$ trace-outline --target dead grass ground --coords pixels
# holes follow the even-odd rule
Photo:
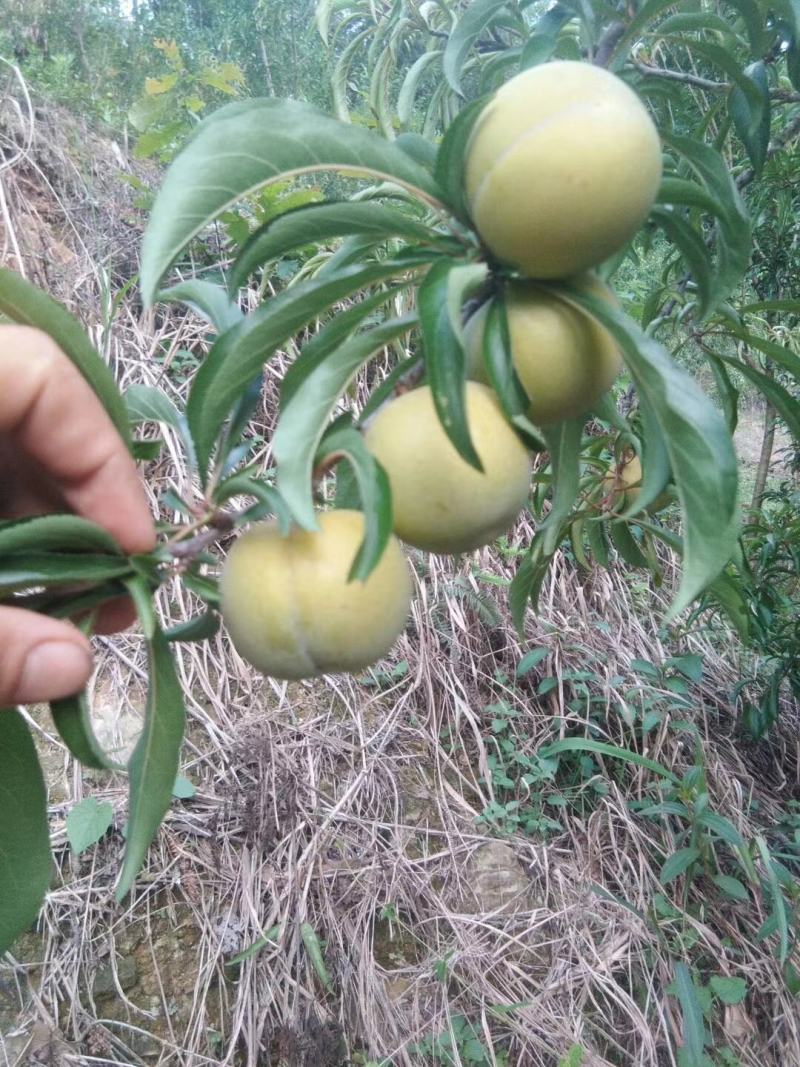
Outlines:
[[[180,671],[188,698],[189,728],[183,772],[197,787],[193,799],[175,802],[129,901],[118,907],[112,897],[123,844],[125,791],[123,779],[83,772],[68,758],[44,715],[32,717],[49,774],[53,839],[59,870],[38,928],[25,936],[0,968],[0,1063],[230,1064],[335,1067],[343,1063],[413,1065],[431,1062],[422,1051],[463,1016],[484,1057],[470,1060],[465,1043],[452,1062],[554,1067],[574,1043],[585,1049],[585,1067],[676,1065],[682,1013],[668,990],[675,959],[690,958],[704,973],[745,977],[749,993],[743,1005],[716,1008],[709,1021],[718,1047],[727,1044],[739,1065],[800,1065],[800,1018],[775,961],[775,936],[757,937],[769,904],[758,892],[734,904],[707,878],[660,887],[659,865],[674,846],[674,824],[635,816],[630,802],[654,794],[652,775],[597,759],[596,772],[570,786],[519,788],[525,804],[568,794],[569,808],[555,808],[559,830],[499,834],[479,818],[492,803],[508,799],[489,769],[501,749],[491,705],[506,702],[514,751],[533,756],[544,742],[579,731],[638,750],[680,774],[702,760],[713,807],[746,837],[773,836],[789,801],[800,799],[797,708],[784,707],[781,728],[760,746],[742,744],[729,698],[741,650],[719,627],[667,638],[658,627],[669,590],[601,571],[579,572],[559,557],[522,641],[513,633],[500,589],[479,575],[507,578],[529,531],[523,523],[504,552],[487,552],[457,565],[419,556],[414,618],[377,685],[347,677],[290,685],[260,679],[234,654],[224,636],[180,651]],[[115,289],[126,276],[139,224],[123,187],[112,179],[120,150],[47,111],[29,117],[23,101],[4,120],[0,247],[6,264],[26,266],[83,316],[122,382],[162,383],[179,397],[185,385],[164,367],[202,349],[204,328],[192,317],[142,318],[135,303],[123,301],[112,332],[98,326],[107,278]],[[129,743],[143,696],[142,648],[134,634],[99,642],[94,714],[110,743]],[[90,793],[114,804],[114,828],[97,847],[75,860],[67,848],[64,821],[70,806]],[[676,650],[703,656],[704,676],[680,702],[669,687],[642,676],[634,660],[661,661]],[[168,435],[165,456],[145,472],[154,507],[167,487],[188,490],[175,442]],[[525,649],[546,646],[546,658],[519,683],[513,671]],[[163,614],[177,620],[190,612],[183,593],[173,588],[162,600]],[[75,256],[63,278],[50,270],[53,241]],[[302,923],[316,932],[325,970],[316,965]],[[234,967],[228,962],[277,927],[276,935]],[[275,391],[268,388],[261,420],[268,433]],[[656,725],[644,734],[640,722],[648,709],[660,713]]]

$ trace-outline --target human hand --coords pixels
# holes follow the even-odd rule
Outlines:
[[[7,519],[58,511],[72,511],[104,527],[127,553],[147,552],[155,544],[155,531],[135,464],[96,395],[68,358],[46,334],[25,326],[0,325],[0,518]],[[88,680],[92,667],[90,642],[73,624],[17,608],[0,606],[0,706],[58,699],[76,693]],[[133,611],[127,599],[106,604],[98,616],[97,630],[111,633],[132,623]]]

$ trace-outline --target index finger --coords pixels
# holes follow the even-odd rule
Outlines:
[[[150,551],[155,542],[155,530],[136,467],[105,409],[87,382],[51,338],[39,330],[23,326],[0,326],[0,431],[44,468],[75,512],[101,525],[116,538],[126,553]]]

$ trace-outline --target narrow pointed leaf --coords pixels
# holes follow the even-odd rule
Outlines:
[[[311,320],[341,299],[371,284],[405,271],[404,262],[391,260],[368,265],[355,265],[317,279],[295,285],[263,304],[240,324],[219,337],[195,376],[187,406],[188,419],[201,473],[206,471],[218,432],[236,402],[262,367],[277,349]]]
[[[191,279],[160,292],[157,297],[159,301],[171,303],[179,302],[187,305],[204,318],[221,334],[242,320],[243,313],[224,287],[199,279]]]
[[[473,46],[494,17],[506,4],[508,0],[474,0],[466,8],[464,13],[448,37],[443,58],[443,69],[445,77],[452,90],[460,96],[464,96],[461,81],[464,64]]]
[[[117,890],[117,899],[122,900],[130,890],[160,824],[170,805],[173,787],[180,767],[180,750],[184,732],[185,714],[182,691],[169,646],[163,634],[157,631],[149,644],[149,685],[143,730],[128,766],[130,788],[127,841],[123,866]]]
[[[12,709],[0,709],[0,856],[0,956],[9,949],[15,940],[35,919],[43,901],[53,873],[48,830],[46,788],[33,741],[21,713]]]
[[[308,105],[297,101],[264,98],[233,102],[204,120],[171,166],[157,196],[143,243],[141,283],[145,304],[151,304],[161,278],[192,238],[226,208],[270,182],[312,171],[339,170],[353,176],[372,176],[400,183],[431,204],[439,201],[439,191],[430,173],[412,160],[405,152],[367,129],[338,122]]]
[[[445,259],[433,265],[418,290],[418,305],[428,379],[439,419],[449,439],[462,457],[478,470],[482,470],[481,463],[471,439],[467,419],[465,399],[466,359],[463,344],[463,328],[460,321],[461,309],[466,298],[486,277],[486,265],[465,265],[455,260]]]
[[[683,1018],[682,1022],[683,1052],[685,1067],[704,1067],[706,1061],[704,1052],[705,1038],[705,1030],[702,1011],[690,970],[684,962],[675,962],[675,987]]]
[[[375,352],[410,330],[416,324],[416,316],[410,315],[386,323],[348,339],[331,353],[326,352],[306,375],[301,388],[294,391],[282,410],[273,440],[273,452],[278,467],[277,488],[298,523],[308,529],[316,528],[311,479],[315,457],[327,422],[340,396],[363,363]]]
[[[365,522],[364,537],[349,572],[349,580],[365,581],[377,565],[392,532],[392,502],[388,478],[384,470],[366,446],[363,436],[353,427],[335,428],[323,438],[318,455],[320,460],[329,455],[339,453],[349,465]]]
[[[236,291],[258,267],[306,245],[316,245],[335,238],[357,234],[372,237],[377,241],[391,237],[403,237],[412,241],[433,242],[445,236],[396,209],[377,203],[343,201],[310,205],[286,213],[270,221],[254,232],[242,248],[232,268],[229,283],[230,291]]]
[[[580,478],[580,450],[583,422],[579,419],[571,419],[550,427],[542,431],[550,454],[550,462],[553,475],[553,496],[550,510],[545,525],[544,553],[549,555],[555,552],[559,542],[562,526],[570,514],[578,494]]]
[[[729,111],[736,130],[745,148],[756,173],[760,174],[766,161],[770,137],[771,113],[768,76],[764,60],[759,60],[746,68],[744,74],[757,90],[757,101],[746,95],[739,86],[735,87],[729,99]]]
[[[49,553],[27,553],[0,558],[0,595],[40,586],[46,587],[71,584],[78,582],[99,582],[122,576],[130,572],[131,566],[125,558],[96,556],[53,552]]]
[[[467,147],[474,127],[487,103],[486,99],[479,99],[463,109],[449,126],[443,138],[438,151],[434,175],[441,190],[441,195],[450,209],[462,222],[469,223],[470,213],[466,198],[463,179]]]
[[[114,538],[101,527],[90,521],[74,515],[48,515],[4,522],[0,522],[0,557],[16,553],[23,553],[56,551],[61,552],[85,552],[90,550],[121,555],[121,550]]]
[[[160,422],[178,429],[181,424],[181,416],[177,409],[161,389],[140,384],[136,384],[129,387],[124,394],[124,399],[130,420],[133,424],[150,421]]]
[[[737,459],[723,417],[689,374],[670,359],[663,347],[646,335],[619,310],[576,290],[563,288],[561,292],[593,314],[616,339],[639,392],[645,397],[661,430],[682,509],[684,522],[684,567],[681,585],[671,609],[672,617],[682,610],[715,579],[736,550],[740,522],[737,500]]]
[[[58,732],[72,756],[84,766],[99,770],[123,770],[122,766],[108,757],[96,736],[92,727],[87,695],[82,693],[77,695],[50,703],[50,711]]]

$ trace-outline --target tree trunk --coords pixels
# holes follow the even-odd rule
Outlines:
[[[265,73],[266,86],[269,95],[275,97],[275,91],[272,73],[265,40],[262,35],[260,38],[260,52]]]
[[[764,424],[764,430],[761,449],[750,508],[754,511],[760,511],[765,493],[767,480],[769,473],[774,445],[776,424],[776,411],[768,402],[765,407]]]

